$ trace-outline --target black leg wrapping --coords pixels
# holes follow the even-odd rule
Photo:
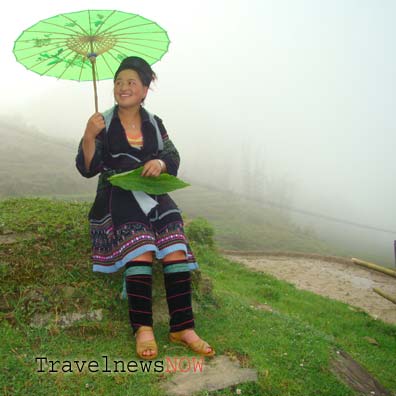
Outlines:
[[[153,326],[152,313],[152,276],[150,271],[139,271],[147,273],[128,275],[126,277],[126,289],[128,301],[130,323],[134,334],[140,326]],[[151,271],[151,263],[134,261],[136,262],[130,262],[126,264],[127,269],[132,267],[133,268],[146,266],[150,266]]]
[[[174,264],[185,264],[185,260],[183,261],[177,261],[164,263],[164,279],[169,313],[170,317],[170,331],[174,332],[190,328],[194,328],[194,321],[192,307],[192,302],[191,275],[190,271],[174,272],[166,272],[166,268],[171,265],[175,268]]]

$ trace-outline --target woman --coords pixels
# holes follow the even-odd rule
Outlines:
[[[110,273],[124,267],[131,327],[135,336],[137,354],[144,359],[154,359],[158,352],[152,328],[152,272],[153,252],[162,263],[170,318],[170,342],[182,343],[203,356],[213,356],[216,352],[195,333],[191,299],[191,282],[190,271],[198,267],[185,236],[180,211],[168,194],[155,196],[139,192],[127,191],[111,185],[107,179],[109,175],[144,166],[142,176],[156,177],[165,172],[176,176],[180,162],[179,154],[169,138],[161,119],[147,112],[142,106],[151,82],[156,76],[147,62],[140,57],[128,57],[122,61],[114,77],[114,96],[117,106],[104,113],[95,113],[89,118],[76,158],[76,165],[82,176],[89,178],[100,173],[96,197],[89,214],[93,267],[94,271]]]

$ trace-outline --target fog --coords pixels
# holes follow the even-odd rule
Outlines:
[[[112,1],[111,8],[139,14],[155,21],[168,31],[171,41],[168,53],[153,67],[159,77],[146,99],[146,108],[161,117],[182,157],[182,174],[191,180],[249,196],[266,204],[282,206],[296,222],[310,225],[323,235],[331,234],[331,240],[366,245],[369,251],[383,252],[389,263],[393,265],[393,242],[396,238],[396,220],[394,214],[396,191],[394,184],[396,169],[393,153],[396,141],[394,116],[396,59],[394,48],[396,3],[392,1],[344,0],[323,1],[311,0],[248,0],[187,2],[171,0],[165,2],[150,0],[143,2]],[[93,91],[90,82],[79,83],[38,76],[17,63],[12,54],[13,42],[22,31],[38,21],[61,12],[78,11],[76,7],[65,1],[37,1],[31,10],[17,1],[5,12],[5,22],[1,28],[2,85],[1,116],[20,120],[46,133],[78,141],[88,118],[93,112]],[[100,81],[99,86],[99,105],[102,112],[113,104],[111,81]],[[109,9],[108,1],[84,1],[84,8]]]

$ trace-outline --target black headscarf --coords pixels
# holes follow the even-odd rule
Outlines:
[[[152,80],[156,78],[156,76],[151,67],[144,59],[136,56],[132,56],[124,59],[121,63],[114,76],[114,81],[115,81],[119,73],[124,70],[129,69],[135,70],[138,74],[144,86],[149,87]]]

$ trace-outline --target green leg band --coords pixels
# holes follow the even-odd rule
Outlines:
[[[126,278],[127,276],[136,275],[152,275],[152,267],[150,266],[134,266],[126,269],[123,274],[123,278],[122,299],[126,300],[125,299],[127,298],[126,285]]]
[[[188,263],[178,263],[176,264],[172,264],[164,266],[163,270],[164,274],[171,273],[181,272],[185,272],[190,271],[190,269]]]

